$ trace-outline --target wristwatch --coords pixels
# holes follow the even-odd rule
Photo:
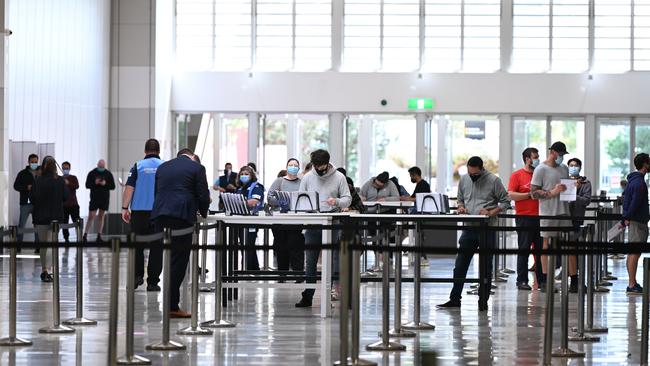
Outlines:
[[[127,207],[122,207],[122,210],[129,210],[129,208]]]

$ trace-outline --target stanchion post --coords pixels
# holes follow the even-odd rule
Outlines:
[[[136,248],[130,246],[128,250],[127,275],[127,282],[126,293],[127,297],[126,312],[126,326],[125,343],[126,355],[116,361],[118,365],[150,365],[151,361],[141,356],[134,354],[134,318],[135,288],[135,262]],[[135,233],[130,233],[128,242],[132,245],[137,241]]]
[[[214,290],[215,294],[215,298],[214,302],[215,306],[215,319],[211,321],[207,321],[201,324],[202,327],[209,328],[232,328],[236,326],[236,324],[222,319],[222,294],[223,296],[222,287],[222,273],[223,275],[222,267],[224,263],[222,259],[224,248],[217,248],[215,251],[215,285]],[[217,235],[215,235],[215,245],[218,241],[222,241],[221,245],[225,247],[226,242],[221,240],[226,240],[225,229],[225,224],[218,222]]]
[[[503,252],[501,261],[502,265],[502,269],[499,272],[506,277],[517,272],[507,267],[507,255]],[[507,248],[507,244],[508,232],[504,231],[501,236],[502,240],[501,244],[501,248],[505,250]],[[507,226],[508,218],[499,218],[499,226]],[[496,271],[496,266],[495,269]]]
[[[58,235],[59,229],[59,224],[57,221],[53,221],[51,225],[51,243],[57,244],[52,247],[53,293],[53,325],[51,326],[39,329],[39,333],[50,334],[63,334],[74,333],[75,329],[61,324],[60,319],[60,306],[59,261]]]
[[[334,363],[334,365],[348,365],[349,345],[349,337],[350,339],[349,326],[350,280],[349,265],[350,260],[349,255],[349,239],[344,234],[340,242],[339,265],[340,263],[339,280],[341,288],[340,307],[340,324],[339,326],[340,332],[339,336],[340,340],[340,348],[339,361]]]
[[[561,346],[552,353],[552,357],[569,358],[580,358],[585,356],[585,352],[578,352],[573,350],[568,347],[568,322],[569,300],[568,269],[568,255],[562,254],[561,263],[562,261],[562,272],[561,295]],[[561,233],[565,243],[566,241],[566,233]],[[563,249],[567,249],[566,245],[558,246]],[[547,267],[551,269],[555,267]]]
[[[587,271],[585,267],[585,254],[578,256],[578,261],[579,273],[578,277],[579,281],[578,296],[577,319],[578,325],[574,330],[575,334],[569,338],[569,341],[578,342],[596,342],[600,341],[600,338],[591,336],[585,334],[585,285],[586,275]],[[580,231],[580,239],[586,234],[586,240],[581,240],[582,245],[579,246],[580,249],[585,249],[587,244],[593,242],[593,236],[590,232],[590,226],[585,227],[583,226]]]
[[[367,351],[402,351],[407,350],[405,346],[399,343],[389,341],[389,316],[390,304],[389,297],[390,283],[389,274],[390,268],[389,255],[389,251],[382,251],[383,257],[382,289],[382,324],[381,339],[380,341],[366,346]],[[389,241],[387,239],[389,234],[386,232],[384,239],[384,245],[388,245]],[[417,269],[420,266],[416,266]]]
[[[195,226],[195,231],[193,235],[193,243],[195,247],[192,251],[191,256],[191,265],[190,263],[191,271],[191,323],[190,327],[185,328],[177,332],[178,335],[194,336],[201,335],[212,335],[213,331],[209,329],[205,329],[198,325],[199,301],[199,282],[198,265],[199,257],[198,240],[200,232],[200,224],[196,223]]]
[[[409,330],[434,330],[436,326],[421,322],[420,316],[421,304],[421,267],[419,262],[421,253],[417,252],[414,268],[414,317],[413,321],[403,325],[402,328]],[[417,242],[416,244],[418,248],[423,248],[423,234],[420,223],[416,223],[416,232]]]
[[[178,342],[172,341],[170,339],[170,321],[171,301],[170,297],[171,283],[171,250],[172,232],[170,228],[165,228],[165,233],[163,241],[163,295],[162,334],[162,340],[160,343],[152,344],[146,346],[146,350],[163,351],[185,350],[186,346]]]
[[[119,287],[120,255],[120,243],[119,239],[111,239],[111,280],[110,289],[109,312],[109,328],[108,351],[108,365],[111,366],[117,364],[117,334],[119,311]]]
[[[64,325],[76,326],[97,325],[97,321],[84,318],[83,313],[83,250],[82,246],[83,242],[82,238],[83,226],[83,219],[79,219],[75,225],[75,230],[77,241],[75,264],[76,268],[76,317],[63,322]]]
[[[597,254],[591,254],[587,256],[587,291],[586,324],[585,333],[607,333],[608,328],[594,327],[594,297],[597,287],[597,272],[594,267],[595,265],[594,258],[598,259]],[[602,228],[600,224],[597,227],[590,223],[589,228],[589,232],[593,238],[596,231],[596,236],[600,242]]]
[[[17,337],[17,258],[17,248],[14,246],[10,250],[9,273],[9,336],[4,338],[0,339],[0,346],[32,346],[32,341]],[[11,241],[13,244],[17,244],[17,227],[13,225],[10,229],[11,231]],[[3,242],[3,237],[0,237],[0,242]]]
[[[200,269],[201,267],[200,278],[200,285],[199,292],[212,292],[213,290],[207,283],[206,273],[207,271],[207,258],[208,250],[204,248],[201,251],[201,264]],[[202,230],[201,233],[202,245],[207,247],[208,243],[208,230]]]
[[[644,280],[643,284],[642,313],[642,322],[641,341],[640,364],[643,365],[648,365],[649,327],[650,314],[649,313],[650,309],[649,305],[650,299],[650,289],[648,288],[650,285],[650,258],[644,258],[643,263],[643,276]]]
[[[554,282],[552,279],[552,273],[551,269],[555,267],[555,254],[551,254],[547,256],[547,260],[550,277],[548,281],[546,281],[546,301],[545,314],[543,360],[543,365],[551,365],[552,359],[553,324],[554,316],[554,295],[555,287]],[[554,238],[549,238],[548,249],[555,249],[556,247]]]
[[[395,265],[395,280],[394,289],[395,293],[394,300],[394,328],[389,331],[389,335],[393,337],[415,337],[416,335],[414,332],[402,329],[401,320],[402,309],[401,302],[402,292],[401,288],[402,284],[402,252],[398,250],[395,253],[394,261]],[[403,232],[402,223],[397,221],[396,232],[396,247],[400,248],[402,244]]]

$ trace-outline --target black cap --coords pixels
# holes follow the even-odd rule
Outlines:
[[[567,150],[566,149],[566,145],[562,142],[556,141],[558,142],[554,142],[549,149],[550,150],[555,151],[561,154],[562,155],[568,154]]]
[[[380,174],[375,178],[377,181],[382,183],[385,184],[387,183],[389,179],[389,175],[388,172],[383,172]]]

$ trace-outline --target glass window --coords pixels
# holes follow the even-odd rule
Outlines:
[[[438,153],[439,139],[439,135],[438,131],[439,127],[436,119],[431,119],[427,125],[427,135],[429,138],[429,142],[426,153],[428,157],[429,161],[429,172],[430,172],[428,180],[432,189],[435,190],[437,186],[438,168]]]
[[[513,135],[514,139],[513,148],[513,171],[517,170],[523,167],[523,162],[522,153],[526,148],[531,147],[538,149],[540,155],[540,159],[544,160],[546,148],[548,148],[546,126],[547,126],[547,122],[546,118],[522,117],[515,117],[513,120]]]
[[[650,70],[650,1],[646,0],[634,0],[634,70]]]
[[[581,118],[569,118],[553,117],[551,121],[551,141],[548,142],[548,146],[544,150],[551,144],[556,141],[561,141],[565,143],[567,147],[568,154],[565,157],[565,162],[574,157],[580,159],[583,163],[584,167],[586,157],[584,153],[585,152],[584,129],[584,120]],[[593,172],[585,172],[583,168],[582,174],[585,175],[589,173],[593,174]],[[543,156],[546,154],[540,154]]]
[[[214,67],[218,70],[248,70],[251,66],[251,48],[252,44],[251,40],[252,28],[251,24],[252,20],[251,14],[252,10],[252,5],[250,0],[216,0],[214,3]],[[177,3],[183,1],[188,0],[177,0]]]
[[[636,120],[635,139],[635,155],[642,152],[646,153],[650,153],[650,118],[639,118]],[[650,185],[650,174],[646,174],[646,182]]]
[[[391,177],[396,176],[401,184],[410,192],[414,191],[415,185],[410,180],[408,169],[416,165],[416,147],[414,142],[416,138],[416,122],[414,116],[373,116],[373,139],[371,147],[372,151],[370,163],[370,175],[375,176],[383,171],[387,171]],[[363,177],[363,184],[369,177]]]
[[[630,70],[630,61],[632,7],[630,1],[612,0],[595,0],[595,31],[594,70],[598,72],[622,72]]]
[[[457,71],[480,72],[492,72],[500,68],[500,2],[492,0],[425,0],[425,45],[422,70],[430,72],[453,72]]]
[[[298,136],[298,144],[297,148],[299,156],[297,158],[300,160],[302,168],[310,160],[310,153],[315,150],[320,149],[329,149],[329,120],[327,115],[298,115],[296,122],[296,136]]]
[[[176,4],[176,59],[178,67],[189,69],[211,69],[213,66],[213,39],[214,35],[213,20],[214,9],[213,6],[213,0],[178,0]]]
[[[248,116],[242,115],[220,114],[220,125],[221,130],[220,137],[221,141],[219,146],[219,160],[217,169],[221,170],[227,162],[233,164],[233,171],[238,171],[240,167],[245,166],[248,162]]]
[[[359,136],[360,118],[352,117],[348,117],[345,122],[345,166],[348,176],[354,180],[356,186],[359,186],[359,181],[360,177],[359,172]]]
[[[381,65],[381,1],[346,0],[344,8],[344,42],[343,61],[342,68],[348,71],[376,71],[380,69]]]
[[[332,7],[331,0],[295,0],[295,52],[293,69],[297,71],[321,71],[331,69]]]
[[[265,186],[268,189],[281,170],[286,169],[286,161],[288,153],[287,140],[287,125],[288,115],[269,114],[265,116],[260,120],[261,128],[260,132],[261,148],[261,154],[258,161],[258,177]]]
[[[628,119],[614,119],[604,118],[600,120],[600,190],[605,190],[611,194],[616,194],[621,193],[620,181],[625,178],[630,171],[630,123]]]
[[[293,0],[257,0],[257,20],[256,37],[257,35],[256,63],[255,67],[257,70],[280,71],[286,71],[292,69],[293,57]]]

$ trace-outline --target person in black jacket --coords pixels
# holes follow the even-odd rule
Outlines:
[[[151,219],[154,223],[156,231],[160,232],[167,228],[174,230],[185,229],[193,226],[197,220],[197,213],[203,217],[207,217],[210,201],[210,197],[205,168],[193,160],[194,154],[190,149],[183,149],[178,153],[176,158],[162,164],[158,167],[155,178],[155,184],[154,203],[151,215]],[[171,299],[170,314],[172,318],[189,318],[190,314],[179,308],[180,292],[179,288],[183,281],[189,259],[190,252],[188,248],[192,243],[192,234],[172,238],[171,269],[170,294]]]
[[[42,176],[36,180],[31,192],[31,196],[34,207],[32,216],[34,226],[38,234],[39,239],[47,242],[56,241],[58,237],[53,234],[50,225],[52,221],[57,221],[62,222],[64,218],[64,212],[63,205],[67,198],[68,193],[65,187],[65,180],[57,174],[57,164],[54,158],[48,156],[43,159]],[[40,249],[40,257],[42,269],[41,278],[42,282],[52,282],[52,276],[48,273],[47,258],[47,248]],[[58,258],[53,258],[53,260],[58,260]]]
[[[40,173],[38,161],[40,160],[36,154],[29,154],[28,161],[29,165],[18,173],[14,183],[14,189],[20,193],[20,197],[19,206],[20,204],[19,228],[24,228],[26,224],[27,220],[33,209],[33,203],[31,199],[31,191],[36,178]],[[23,240],[23,235],[19,234],[17,238],[19,242]]]
[[[95,218],[97,219],[97,241],[101,241],[101,233],[103,230],[104,220],[104,216],[109,207],[110,191],[115,189],[115,183],[112,173],[106,167],[105,161],[102,158],[98,163],[96,168],[88,173],[86,181],[86,188],[90,190],[90,198],[88,218],[85,229],[84,240],[87,240],[87,235]]]

